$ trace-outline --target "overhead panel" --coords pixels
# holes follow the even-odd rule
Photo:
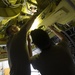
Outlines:
[[[70,2],[68,2],[69,0],[63,0],[58,4],[58,6],[55,8],[54,11],[51,13],[51,12],[47,12],[47,14],[44,15],[45,17],[42,19],[40,15],[40,19],[44,20],[39,24],[39,26],[44,25],[47,27],[48,25],[51,25],[54,24],[56,22],[63,24],[70,22],[72,20],[75,19],[75,8],[74,7],[75,5],[72,6]],[[48,7],[43,11],[46,12],[47,10],[46,9],[49,9],[50,7]],[[73,1],[72,0],[69,1],[74,2],[74,0]],[[75,4],[75,3],[72,3]],[[43,15],[43,12],[42,15]],[[46,17],[47,16],[47,17]]]

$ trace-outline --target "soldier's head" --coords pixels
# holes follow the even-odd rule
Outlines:
[[[33,43],[39,48],[42,49],[46,48],[50,43],[50,38],[47,32],[41,29],[36,29],[32,31],[31,30],[31,35]]]
[[[6,33],[9,37],[9,35],[13,35],[19,31],[20,31],[20,30],[19,26],[13,25],[9,26],[6,28]]]

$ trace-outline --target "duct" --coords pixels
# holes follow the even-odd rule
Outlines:
[[[7,0],[1,0],[0,3],[0,16],[3,17],[11,17],[16,15],[21,12],[22,7],[21,3],[17,2],[19,3],[13,5],[13,4],[8,3],[4,2]],[[15,1],[16,0],[14,0],[14,1]],[[18,0],[18,1],[19,1],[20,0]]]

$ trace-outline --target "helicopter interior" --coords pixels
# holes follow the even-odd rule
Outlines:
[[[32,30],[33,30],[37,28],[41,28],[48,32],[49,35],[52,39],[54,43],[55,44],[59,42],[59,39],[52,33],[50,31],[48,27],[48,26],[53,25],[54,25],[56,29],[60,30],[61,29],[63,34],[67,37],[70,43],[69,46],[71,49],[72,55],[75,63],[75,0],[1,0],[0,3],[0,61],[8,60],[7,59],[7,54],[6,47],[7,37],[9,36],[7,36],[5,31],[8,26],[13,25],[19,25],[20,27],[27,22],[30,18],[32,16],[37,12],[39,12],[39,14],[32,25],[33,26],[29,29]]]

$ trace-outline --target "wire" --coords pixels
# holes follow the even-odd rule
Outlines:
[[[2,0],[3,3],[7,6],[8,6],[8,2],[6,0]]]
[[[11,7],[12,8],[16,8],[20,6],[21,5],[25,6],[24,5],[26,4],[27,0],[23,0],[23,1],[23,3],[21,3],[22,0],[19,1],[21,2],[18,3],[13,5],[7,0],[2,0],[5,5]]]

